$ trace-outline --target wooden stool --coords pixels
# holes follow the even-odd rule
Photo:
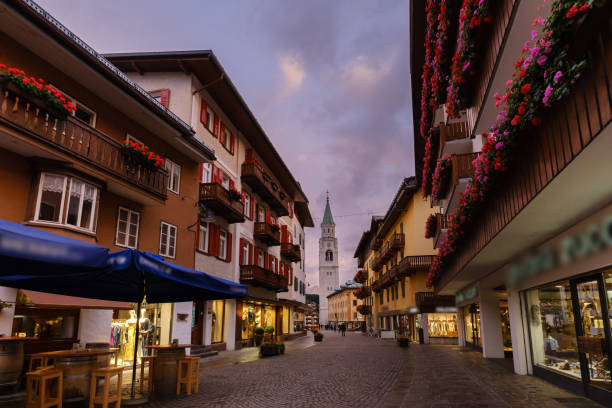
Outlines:
[[[181,391],[181,385],[185,384],[187,395],[191,395],[192,390],[192,386],[194,386],[194,393],[198,393],[199,383],[199,375],[200,357],[194,356],[188,356],[178,360],[177,381],[177,386],[176,395],[180,395]]]
[[[46,367],[52,366],[53,359],[43,355],[41,352],[37,354],[31,354],[29,364],[29,372],[31,372],[42,369]]]
[[[103,408],[108,408],[109,404],[115,403],[115,408],[119,408],[121,404],[122,391],[121,393],[123,367],[110,367],[106,368],[99,368],[92,371],[90,389],[89,408],[93,408],[95,404],[101,404]],[[112,376],[117,376],[116,394],[110,394],[110,381]],[[96,388],[98,378],[104,378],[103,391],[101,395],[97,395]]]
[[[140,382],[140,392],[142,395],[144,383],[146,380],[148,383],[148,392],[151,393],[153,389],[153,369],[154,361],[156,357],[154,356],[145,356],[141,358]],[[145,376],[145,366],[148,362],[148,374],[149,375]]]
[[[55,406],[62,408],[63,373],[61,369],[47,368],[26,373],[27,380],[26,391],[26,408],[45,408]],[[57,380],[57,390],[53,396],[51,392],[52,385],[47,383],[53,380]]]
[[[119,358],[120,348],[110,348],[111,351],[113,351],[114,357],[114,362],[112,365],[113,367],[117,367],[118,365]]]

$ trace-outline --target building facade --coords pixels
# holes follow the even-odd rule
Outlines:
[[[363,286],[356,282],[349,280],[337,289],[327,297],[328,303],[328,324],[332,325],[336,327],[341,324],[346,324],[347,329],[350,330],[361,328],[366,319],[357,310],[362,302],[355,296],[355,292]]]
[[[335,226],[329,202],[329,197],[327,195],[324,216],[321,225],[321,236],[319,240],[319,288],[320,324],[328,324],[328,296],[336,290],[339,286],[339,276],[338,241],[335,235]]]
[[[304,227],[312,226],[307,198],[263,131],[211,50],[183,52],[115,54],[106,56],[149,93],[161,89],[168,89],[170,96],[170,110],[190,124],[199,140],[213,147],[217,153],[214,163],[202,163],[196,183],[199,200],[199,217],[196,224],[195,268],[218,277],[248,285],[248,298],[241,300],[220,300],[189,303],[192,322],[190,343],[224,349],[254,345],[254,330],[258,327],[274,326],[276,335],[301,334],[304,323],[305,290]]]
[[[174,263],[190,268],[194,267],[193,249],[197,238],[196,232],[190,228],[197,219],[199,167],[201,163],[210,163],[215,159],[214,150],[197,139],[189,125],[170,111],[167,89],[159,89],[157,96],[147,93],[43,10],[27,2],[4,3],[0,17],[1,56],[0,105],[0,191],[5,198],[0,205],[0,218],[60,235],[108,247],[112,251],[132,248],[157,254]],[[133,334],[135,323],[129,311],[131,304],[96,301],[0,287],[0,299],[14,306],[0,313],[0,333],[7,335],[35,336],[39,339],[26,344],[26,350],[44,351],[70,348],[72,343],[109,342],[114,324]],[[182,305],[149,305],[137,312],[152,322],[141,344],[167,344],[174,338],[183,339],[190,331],[189,323],[176,317],[185,311]],[[67,99],[76,109],[66,111],[43,100],[21,85],[31,83],[39,89],[59,90],[58,100]],[[133,341],[120,346],[130,362]],[[148,151],[146,163],[134,156]]]
[[[439,83],[441,89],[453,91],[451,95],[426,105],[419,102],[430,94],[426,79],[432,74],[427,65],[427,33],[436,32],[423,4],[413,1],[411,45],[415,159],[420,184],[440,210],[432,224],[434,245],[442,248],[427,277],[437,294],[456,296],[459,344],[481,350],[484,358],[512,358],[515,373],[537,376],[606,405],[612,400],[612,381],[608,359],[611,354],[612,260],[608,243],[612,190],[602,176],[608,173],[609,161],[604,156],[611,144],[610,123],[612,112],[609,83],[612,49],[609,33],[610,4],[587,4],[579,13],[572,11],[573,2],[557,1],[550,3],[509,1],[492,2],[484,9],[470,10],[481,26],[461,44],[475,51],[463,78],[460,70],[451,71],[451,84]],[[555,37],[543,37],[538,33],[551,31],[551,20],[564,22],[555,29]],[[574,70],[580,73],[575,80],[563,75]],[[466,88],[455,93],[458,76]],[[474,35],[483,40],[474,48]],[[464,33],[448,32],[451,39]],[[454,45],[444,52],[454,55]],[[447,27],[460,27],[455,20]],[[588,62],[585,67],[579,63],[584,57]],[[541,89],[542,96],[531,99]]]

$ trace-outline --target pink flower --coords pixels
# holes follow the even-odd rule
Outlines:
[[[553,82],[556,83],[558,83],[559,79],[563,76],[563,73],[561,71],[557,71],[554,76],[553,78]]]
[[[548,58],[546,55],[541,55],[541,56],[537,58],[537,64],[541,66],[545,64]]]
[[[553,88],[549,86],[548,85],[544,93],[544,97],[543,97],[542,101],[545,106],[550,106],[549,101],[549,99],[553,91]]]

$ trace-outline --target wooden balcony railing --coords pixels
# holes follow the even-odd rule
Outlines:
[[[278,184],[270,179],[269,175],[264,176],[263,170],[254,162],[243,162],[242,167],[241,180],[250,186],[262,199],[266,201],[272,210],[276,212],[280,216],[285,216],[289,215],[288,202],[286,198],[282,200],[281,193],[286,196]]]
[[[570,46],[569,53],[575,55],[586,55],[587,66],[579,80],[572,86],[569,94],[550,108],[541,110],[542,124],[536,128],[530,128],[528,137],[522,137],[515,156],[521,160],[515,160],[513,167],[498,183],[500,188],[496,190],[495,195],[490,195],[479,210],[478,221],[467,231],[463,240],[453,256],[446,263],[447,267],[443,270],[439,286],[443,286],[451,280],[503,229],[560,173],[609,125],[612,118],[612,81],[612,45],[609,22],[609,14],[595,11],[587,19],[573,38],[581,43]]]
[[[451,158],[451,163],[452,168],[451,177],[451,188],[454,188],[458,184],[460,179],[469,178],[473,173],[473,168],[472,161],[478,157],[478,153],[470,153],[466,154],[454,155]]]
[[[362,315],[370,315],[372,312],[371,306],[369,305],[358,305],[357,307],[357,311]]]
[[[228,191],[223,186],[218,183],[206,183],[200,184],[199,195],[200,201],[217,214],[225,218],[230,223],[237,223],[245,221],[244,210],[244,206],[242,202],[238,200],[232,200]]]
[[[368,286],[362,286],[354,292],[355,297],[356,297],[359,299],[363,299],[370,296],[371,294],[371,288]]]
[[[469,131],[467,122],[464,121],[447,124],[440,124],[440,135],[439,133],[440,140],[439,147],[441,152],[445,143],[451,141],[456,140],[465,139],[469,137]]]
[[[162,169],[152,171],[130,164],[123,155],[121,143],[107,135],[72,117],[61,119],[55,115],[41,102],[23,92],[10,83],[0,83],[0,122],[26,134],[33,139],[48,145],[81,161],[85,164],[96,168],[115,178],[138,187],[143,191],[160,199],[165,199],[167,187],[167,172]]]
[[[380,270],[385,263],[385,262],[381,257],[377,257],[372,260],[370,265],[371,269],[377,272]]]
[[[385,262],[393,257],[396,253],[398,251],[404,248],[405,242],[404,234],[392,234],[388,241],[384,245],[380,252],[379,257]]]
[[[288,260],[292,262],[299,262],[301,259],[301,251],[300,246],[290,243],[281,243],[281,256],[285,257]]]
[[[279,275],[270,270],[261,267],[257,265],[240,265],[240,282],[244,284],[249,284],[249,285],[262,287],[279,292],[288,291],[288,281],[287,277]]]
[[[447,218],[444,214],[436,213],[436,231],[433,238],[434,248],[439,248],[442,240],[447,232],[448,226],[448,222]]]
[[[372,285],[372,291],[378,292],[392,285],[400,280],[398,269],[396,265],[384,274],[381,275],[380,278],[375,281]]]
[[[359,269],[354,277],[354,281],[355,281],[362,284],[366,282],[368,278],[368,273],[366,270],[360,269],[360,271]]]
[[[427,272],[430,267],[434,257],[433,255],[418,255],[416,256],[407,256],[399,262],[398,266],[397,264],[398,271],[401,277],[409,276],[417,272]]]
[[[265,243],[269,246],[275,246],[280,245],[280,233],[279,229],[277,225],[264,222],[256,222],[254,225],[254,237]]]
[[[372,241],[371,248],[372,250],[377,251],[382,247],[383,243],[383,242],[382,238],[376,238]]]

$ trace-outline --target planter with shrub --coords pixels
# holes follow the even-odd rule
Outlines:
[[[323,335],[324,334],[316,332],[314,336],[314,340],[317,342],[321,342],[323,338]]]
[[[400,347],[408,347],[410,341],[408,337],[404,335],[401,335],[397,337],[397,342]]]
[[[255,346],[259,346],[263,343],[262,342],[264,334],[264,328],[260,326],[259,326],[254,329],[254,332]]]

